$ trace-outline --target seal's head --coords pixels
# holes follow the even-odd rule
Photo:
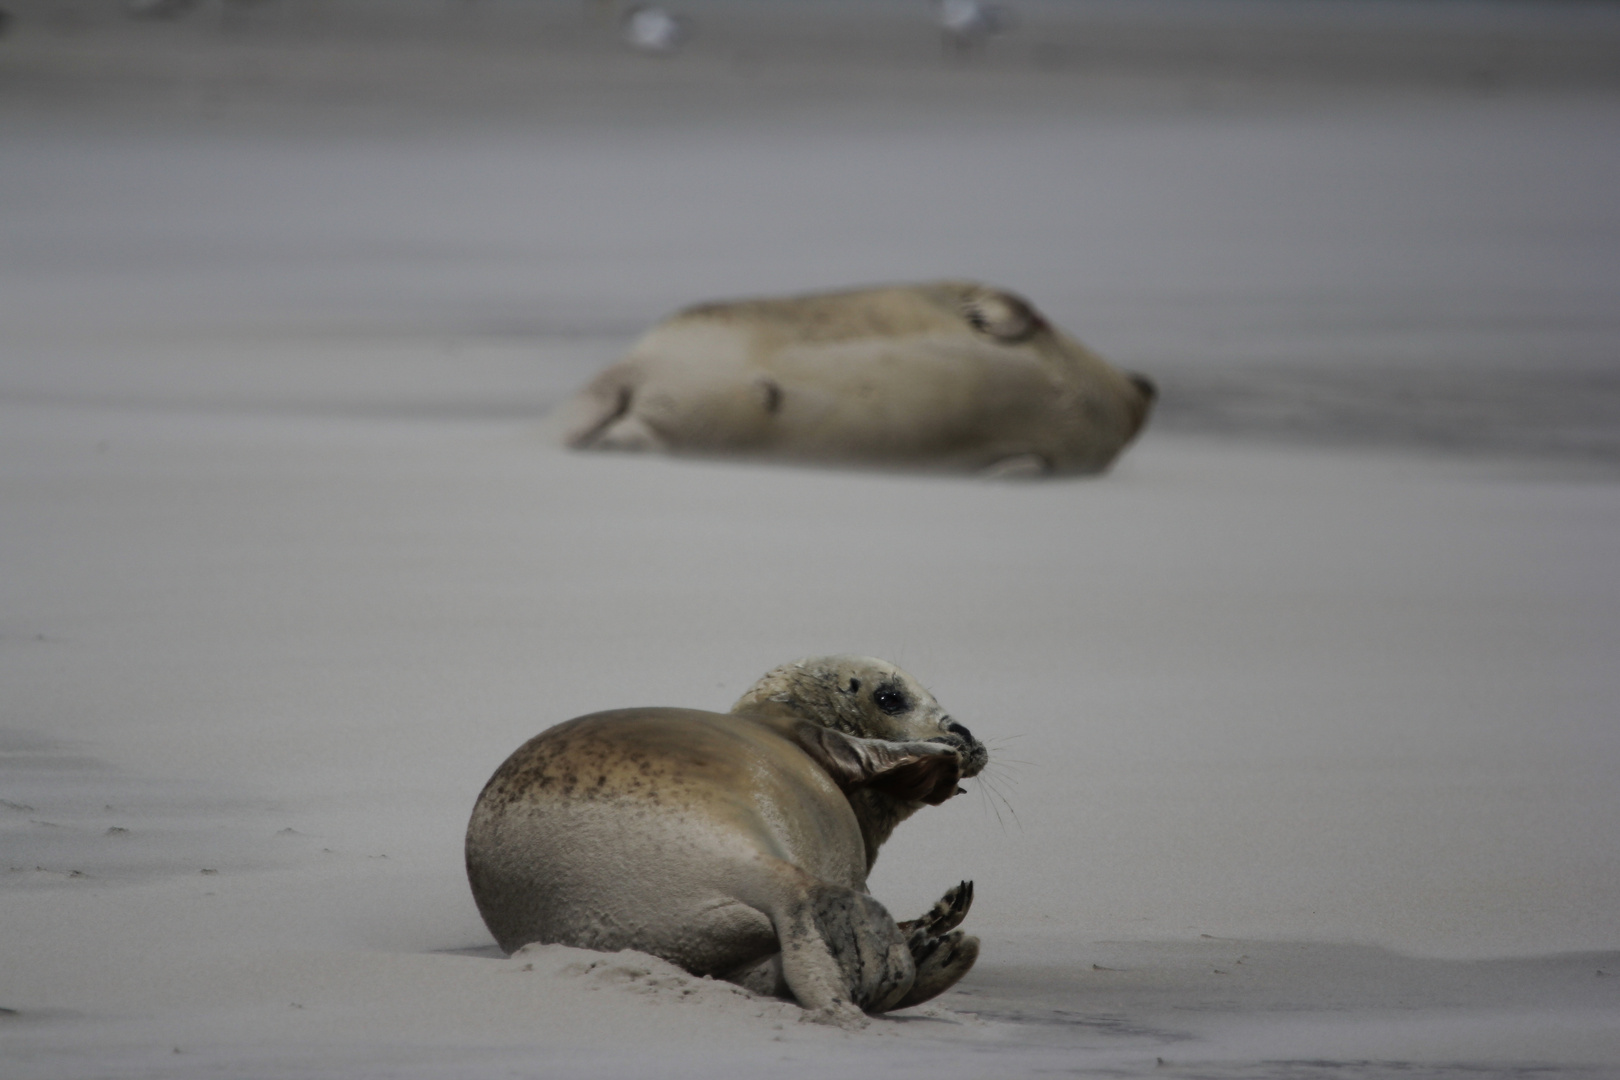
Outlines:
[[[786,711],[797,718],[863,740],[881,741],[903,752],[906,744],[940,743],[956,751],[949,775],[924,777],[929,781],[919,788],[903,781],[903,774],[890,774],[903,782],[858,786],[845,791],[863,835],[869,868],[895,826],[925,805],[941,803],[959,791],[955,781],[981,773],[988,760],[988,752],[966,727],[951,718],[928,691],[913,678],[890,663],[870,657],[837,655],[800,660],[771,670],[740,698],[730,711],[737,713]]]
[[[803,659],[771,670],[743,695],[731,709],[735,713],[770,705],[784,706],[808,720],[853,736],[903,742],[927,741],[946,744],[959,751],[962,777],[976,776],[988,761],[988,752],[965,726],[952,719],[926,689],[906,672],[881,659],[848,654]]]

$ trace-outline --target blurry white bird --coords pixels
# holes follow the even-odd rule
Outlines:
[[[1003,32],[1012,25],[1011,11],[1002,4],[984,3],[979,0],[937,0],[937,14],[947,48],[962,53],[981,46],[993,35]]]
[[[688,21],[662,8],[651,6],[636,6],[627,12],[622,24],[623,39],[631,48],[648,53],[673,53],[684,43],[689,31]]]

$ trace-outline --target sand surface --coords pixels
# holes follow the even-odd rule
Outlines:
[[[898,4],[859,34],[847,9],[728,21],[710,4],[689,53],[661,60],[624,54],[587,7],[545,7],[549,37],[502,8],[449,34],[430,4],[380,29],[376,7],[287,3],[137,27],[83,4],[53,22],[24,4],[0,53],[0,1076],[33,1077],[912,1076],[1430,1077],[1620,1076],[1620,149],[1620,96],[1588,46],[1616,30],[1601,8],[1481,6],[1460,22],[1430,6],[1321,4],[1310,20],[1267,6],[1040,8],[980,57],[948,61]],[[461,831],[480,784],[535,731],[585,711],[644,703],[721,708],[775,663],[820,652],[874,653],[906,666],[992,748],[992,767],[970,792],[902,826],[878,863],[872,890],[902,918],[971,877],[982,961],[948,996],[852,1034],[799,1023],[797,1011],[641,958],[546,947],[502,958],[479,922],[460,867]],[[976,276],[1020,290],[1084,341],[1163,385],[1160,415],[1108,478],[1021,485],[565,453],[548,441],[545,412],[661,314],[698,299],[941,276]],[[1087,25],[1112,44],[1080,63]],[[1278,72],[1275,56],[1337,57]]]

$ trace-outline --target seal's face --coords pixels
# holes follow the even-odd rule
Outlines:
[[[961,775],[968,778],[981,772],[988,760],[988,752],[966,727],[950,717],[932,695],[907,673],[884,661],[871,657],[831,656],[803,660],[772,670],[734,704],[733,712],[768,702],[787,705],[815,722],[858,737],[904,742],[936,742],[956,748],[961,760]]]
[[[853,671],[845,677],[842,692],[855,698],[858,705],[867,715],[868,725],[863,734],[898,741],[925,741],[943,743],[957,749],[962,761],[962,777],[971,777],[981,772],[987,761],[987,751],[966,727],[949,716],[929,692],[903,671],[880,661],[867,661],[865,666],[866,681]]]

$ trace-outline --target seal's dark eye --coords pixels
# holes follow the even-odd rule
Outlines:
[[[881,711],[892,716],[905,711],[909,708],[909,704],[905,696],[900,692],[889,689],[879,689],[873,693],[873,701]]]
[[[1043,320],[1027,302],[1011,294],[989,289],[976,289],[962,299],[962,314],[966,322],[980,333],[1007,343],[1020,343],[1030,338],[1043,326]]]

